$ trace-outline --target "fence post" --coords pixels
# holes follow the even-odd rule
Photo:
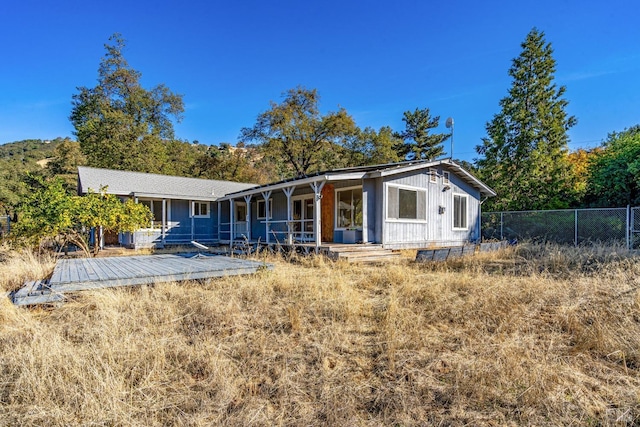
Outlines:
[[[627,248],[630,252],[631,248],[631,243],[630,239],[631,235],[631,226],[632,228],[631,219],[631,210],[630,205],[627,205],[626,216],[626,238]]]
[[[575,219],[574,228],[574,246],[577,247],[578,245],[578,209],[575,209],[574,214]]]
[[[500,212],[500,239],[501,241],[504,240],[503,233],[503,212]]]

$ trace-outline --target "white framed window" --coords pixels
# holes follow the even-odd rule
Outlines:
[[[387,185],[387,219],[391,220],[406,221],[426,221],[426,190],[418,188],[391,185]]]
[[[434,183],[437,182],[437,170],[434,168],[430,168],[429,171],[430,179],[429,177],[430,182]]]
[[[468,196],[461,194],[453,194],[453,228],[462,230],[462,229],[466,230],[468,227]]]
[[[443,174],[443,183],[445,184],[449,184],[450,182],[450,173],[446,171],[444,171]]]
[[[266,219],[266,204],[265,200],[258,200],[257,203],[257,219]],[[273,204],[272,200],[269,200],[269,214],[268,216],[270,220],[272,217],[272,210]]]
[[[201,202],[196,201],[192,202],[192,216],[198,218],[209,218],[210,216],[209,202]]]
[[[355,228],[353,227],[361,228],[363,223],[363,217],[362,202],[363,198],[362,193],[362,187],[354,187],[350,188],[336,189],[336,229]]]

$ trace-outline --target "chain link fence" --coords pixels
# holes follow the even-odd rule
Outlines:
[[[10,217],[8,216],[0,216],[0,239],[7,236],[9,234],[10,228]]]
[[[563,244],[581,245],[596,243],[624,245],[632,250],[640,247],[640,207],[632,208],[610,208],[559,210],[504,212],[488,212],[482,214],[482,236],[484,240],[530,240],[540,242],[552,242]]]

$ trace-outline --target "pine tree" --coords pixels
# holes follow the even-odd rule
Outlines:
[[[417,108],[414,112],[408,111],[404,112],[402,120],[405,122],[405,130],[396,135],[404,140],[404,145],[401,154],[411,159],[423,159],[432,160],[444,154],[443,142],[450,137],[450,134],[429,134],[430,130],[438,127],[440,116],[431,117],[429,108],[421,109]]]
[[[576,124],[575,116],[568,116],[565,110],[569,102],[562,97],[567,89],[563,86],[557,87],[553,80],[556,66],[551,45],[544,40],[544,33],[533,28],[521,45],[523,49],[519,57],[515,58],[509,72],[513,80],[508,95],[500,101],[501,109],[486,126],[487,135],[476,149],[482,158],[476,160],[481,178],[498,193],[497,197],[489,202],[485,209],[500,210],[550,209],[567,207],[574,201],[572,169],[567,159],[568,145],[567,131]]]

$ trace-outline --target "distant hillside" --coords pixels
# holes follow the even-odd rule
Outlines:
[[[15,207],[26,191],[22,178],[26,172],[33,172],[42,171],[54,156],[55,149],[66,140],[62,138],[56,138],[52,140],[46,140],[32,139],[7,143],[0,145],[0,215],[13,213]]]
[[[57,138],[52,140],[31,139],[6,143],[0,145],[0,160],[4,161],[35,164],[36,162],[53,157],[54,149],[65,139],[61,138]]]

